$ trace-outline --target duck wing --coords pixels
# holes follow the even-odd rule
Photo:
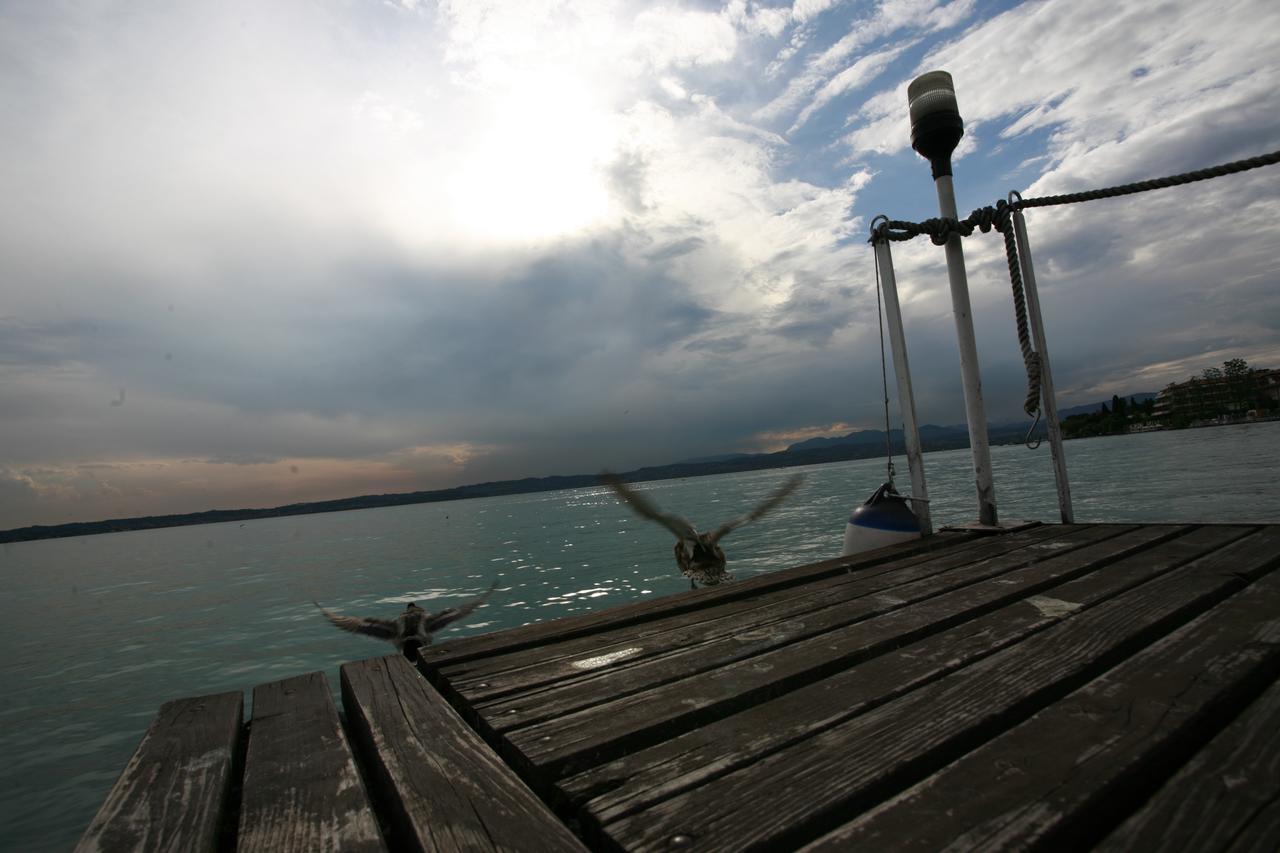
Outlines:
[[[682,517],[662,512],[647,497],[629,488],[614,474],[607,472],[601,475],[601,480],[638,515],[662,525],[672,532],[681,541],[697,540],[698,533],[691,523]]]
[[[382,619],[346,616],[329,611],[313,601],[315,605],[333,625],[350,632],[363,634],[385,640],[392,640],[396,637],[397,629],[396,622]]]
[[[714,543],[736,528],[756,520],[776,507],[792,493],[800,484],[804,478],[800,473],[791,477],[767,499],[751,511],[720,526],[709,534],[709,541]]]
[[[456,608],[449,608],[427,616],[421,628],[429,634],[437,631],[454,622],[467,616],[487,600],[498,586],[498,581],[494,580],[489,589],[479,596]]]

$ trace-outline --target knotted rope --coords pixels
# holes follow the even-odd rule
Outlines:
[[[1028,416],[1038,416],[1041,396],[1041,356],[1032,347],[1023,282],[1012,219],[1013,206],[1001,199],[996,205],[977,209],[964,219],[934,218],[918,223],[895,220],[887,220],[873,227],[871,242],[882,240],[905,241],[925,233],[935,245],[943,245],[953,236],[968,237],[976,230],[986,233],[994,229],[1003,235],[1013,297],[1016,329],[1028,382],[1028,392],[1023,407]]]
[[[1167,177],[1136,182],[1097,190],[1027,199],[1015,202],[1014,209],[1020,209],[1068,204],[1121,196],[1182,185],[1237,173],[1269,165],[1280,163],[1280,150],[1267,154]]]
[[[1041,356],[1031,346],[1026,308],[1025,293],[1012,219],[1013,212],[1023,209],[1077,203],[1161,189],[1233,174],[1280,162],[1280,151],[1177,175],[1084,192],[1017,200],[1011,203],[1001,199],[996,205],[975,209],[965,219],[935,218],[913,222],[877,217],[873,222],[869,242],[909,240],[926,234],[934,245],[945,245],[952,236],[961,238],[971,236],[976,228],[985,234],[993,229],[1003,234],[1013,296],[1016,328],[1028,381],[1028,390],[1023,409],[1030,416],[1034,416],[1033,431],[1040,417],[1041,377]]]

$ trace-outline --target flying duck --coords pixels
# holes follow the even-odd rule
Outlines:
[[[799,486],[804,475],[793,475],[766,500],[750,512],[721,525],[708,533],[699,533],[689,521],[679,516],[662,512],[645,496],[628,488],[617,475],[607,472],[601,475],[601,480],[640,516],[663,525],[678,538],[674,548],[675,558],[682,574],[690,580],[691,590],[699,585],[711,586],[733,578],[726,570],[726,557],[718,542],[734,529],[759,518],[777,506]]]
[[[313,601],[330,622],[343,630],[363,634],[392,642],[407,659],[416,660],[419,647],[432,644],[432,634],[468,615],[485,602],[499,584],[496,579],[486,592],[459,607],[445,609],[436,613],[431,613],[421,608],[414,602],[408,603],[404,612],[393,620],[346,616],[329,611]]]

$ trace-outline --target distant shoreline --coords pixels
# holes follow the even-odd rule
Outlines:
[[[500,481],[436,490],[363,496],[258,509],[211,510],[193,513],[31,526],[0,531],[0,544],[153,529],[439,502],[599,486],[599,474],[578,474]],[[863,444],[837,444],[814,448],[792,449],[766,454],[750,454],[712,461],[691,462],[645,467],[619,475],[629,482],[655,481],[828,463],[878,457],[884,453],[883,438],[879,442]],[[992,445],[1022,443],[1026,428],[1020,425],[993,425],[989,427],[989,441]],[[924,453],[969,447],[968,435],[922,441]],[[1275,421],[1280,417],[1233,423],[1198,425],[1194,428]],[[895,439],[892,452],[902,456],[905,452],[900,440]]]
[[[0,544],[141,530],[428,503],[587,487],[599,485],[599,474],[578,474],[492,482],[438,490],[363,496],[258,509],[211,510],[192,513],[31,526],[0,531]],[[884,453],[883,433],[878,433],[881,437],[875,442],[833,445],[814,448],[790,449],[773,453],[738,455],[725,459],[644,467],[620,475],[630,482],[654,481],[826,463],[876,457]],[[967,434],[924,440],[924,452],[956,449],[970,446]],[[988,429],[991,443],[1007,443],[1021,440],[1026,428],[1022,426],[992,426]],[[904,454],[901,442],[895,438],[894,454]]]
[[[1063,436],[1064,440],[1069,441],[1090,438],[1143,434],[1155,432],[1172,432],[1190,429],[1201,429],[1221,427],[1252,425],[1280,421],[1280,415],[1216,421],[1197,421],[1181,426],[1149,425],[1136,428],[1132,427],[1124,432],[1111,432],[1086,435]]]

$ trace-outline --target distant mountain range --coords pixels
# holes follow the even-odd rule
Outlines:
[[[878,430],[858,430],[841,437],[817,437],[789,445],[785,452],[801,452],[821,448],[850,445],[883,448],[885,441],[885,432]],[[929,424],[918,427],[922,446],[928,447],[932,444],[953,442],[959,437],[963,437],[966,445],[968,441],[967,427],[963,425],[955,426],[939,426]],[[892,430],[890,434],[894,442],[901,442],[903,435],[902,430]],[[988,430],[998,430],[1015,425],[991,425]],[[1028,425],[1023,423],[1022,428],[1024,432]]]
[[[600,484],[598,475],[593,473],[492,482],[439,490],[364,496],[259,509],[238,509],[30,527],[0,531],[0,543],[146,529],[422,503],[586,487]],[[791,444],[784,450],[771,453],[733,453],[700,457],[666,465],[644,467],[620,475],[631,482],[680,478],[875,457],[885,452],[885,432],[873,429],[853,431],[843,436],[813,438]],[[963,448],[969,445],[968,429],[963,425],[946,426],[926,425],[920,427],[922,449],[927,452]],[[988,425],[988,438],[992,445],[1022,443],[1030,426],[1027,422]],[[1060,417],[1099,411],[1104,402],[1061,410]],[[904,454],[902,430],[891,430],[890,437],[894,454]],[[1155,394],[1130,395],[1140,402]],[[1037,436],[1045,435],[1044,423],[1037,425]]]

